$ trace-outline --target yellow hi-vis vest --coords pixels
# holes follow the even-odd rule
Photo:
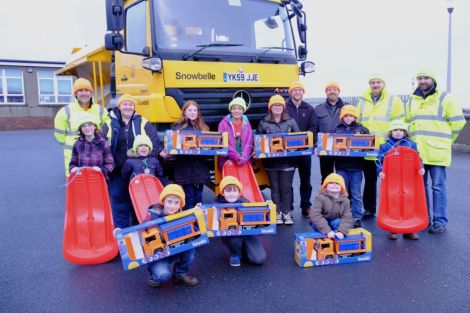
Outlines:
[[[388,132],[389,122],[396,119],[405,120],[405,112],[404,105],[400,98],[391,94],[384,87],[380,98],[375,105],[372,99],[372,92],[370,89],[364,93],[358,101],[357,106],[359,117],[358,121],[370,130],[371,134],[379,135],[379,144],[384,144],[388,136]]]
[[[85,111],[98,117],[100,121],[100,129],[109,119],[106,110],[100,104],[93,103],[88,110],[83,109],[76,98],[75,101],[61,108],[57,113],[54,120],[54,135],[56,139],[64,148],[64,154],[65,170],[66,176],[69,176],[69,165],[72,153],[72,149],[79,136],[79,132],[75,121],[76,113]]]
[[[461,105],[447,93],[437,90],[434,94],[430,95],[425,99],[422,96],[412,95],[406,106],[406,114],[410,124],[410,136],[417,144],[419,152],[424,164],[442,166],[450,166],[451,162],[451,146],[466,123]]]

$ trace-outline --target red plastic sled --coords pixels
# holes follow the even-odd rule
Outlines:
[[[139,174],[132,179],[129,185],[129,193],[132,201],[136,216],[140,224],[147,217],[148,213],[148,209],[151,205],[156,204],[160,202],[159,196],[163,189],[163,187],[161,183],[155,176],[147,174]]]
[[[380,203],[378,217],[378,226],[387,231],[397,233],[405,233],[418,232],[424,230],[428,225],[428,213],[423,178],[419,174],[419,170],[421,166],[420,158],[417,152],[407,147],[398,147],[389,151],[384,159],[383,170],[385,174],[385,178],[381,184]]]
[[[111,207],[106,183],[105,179],[101,173],[95,172],[89,168],[81,168],[79,173],[72,175],[68,178],[68,182],[66,194],[66,207],[64,228],[63,255],[66,260],[72,263],[85,265],[86,264],[98,264],[106,262],[116,257],[118,253],[118,246],[116,241],[113,236],[113,230],[114,228]]]
[[[242,165],[235,164],[231,161],[227,161],[224,165],[222,172],[224,177],[227,176],[233,176],[238,178],[242,184],[243,188],[242,195],[251,202],[265,202],[255,177],[251,164],[247,162]]]

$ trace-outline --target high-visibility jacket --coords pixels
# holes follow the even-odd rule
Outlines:
[[[361,123],[373,134],[379,135],[379,141],[382,145],[386,140],[388,136],[388,132],[389,122],[395,119],[405,120],[405,111],[403,101],[398,97],[391,94],[384,87],[380,99],[374,104],[372,97],[372,93],[371,89],[367,90],[360,98],[357,104],[357,108],[359,116],[358,122]]]
[[[406,106],[406,114],[410,124],[410,134],[412,139],[417,143],[419,152],[424,164],[442,166],[450,166],[451,162],[451,146],[466,123],[461,106],[452,96],[445,92],[437,90],[435,93],[424,98],[418,95],[412,95]]]
[[[54,120],[54,135],[56,139],[64,147],[64,154],[65,170],[66,176],[70,176],[68,170],[72,152],[72,148],[79,136],[79,133],[76,118],[79,112],[83,112],[85,111],[98,117],[100,121],[100,129],[109,119],[106,110],[100,104],[93,103],[88,110],[83,109],[79,104],[76,98],[75,101],[61,108],[57,113]]]

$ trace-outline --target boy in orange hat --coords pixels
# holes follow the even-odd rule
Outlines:
[[[349,233],[349,231],[353,226],[353,220],[350,208],[350,202],[345,187],[344,179],[339,174],[333,173],[326,177],[322,185],[319,193],[316,197],[312,208],[309,215],[313,230],[325,234],[331,239],[335,238],[342,239]]]
[[[230,252],[230,265],[236,267],[241,266],[242,255],[246,255],[250,262],[259,265],[264,264],[266,257],[266,253],[259,237],[257,236],[228,236],[222,238],[222,242],[227,246]],[[249,201],[241,195],[242,191],[242,184],[236,177],[230,176],[225,176],[221,181],[219,186],[221,194],[216,198],[216,202],[221,203],[247,203]]]

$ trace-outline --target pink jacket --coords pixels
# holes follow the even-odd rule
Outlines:
[[[218,132],[228,132],[228,157],[218,157],[218,166],[220,170],[223,168],[224,163],[230,159],[236,163],[243,164],[252,158],[251,157],[253,150],[253,139],[252,128],[247,117],[244,115],[242,115],[242,125],[241,140],[242,152],[241,154],[236,151],[236,143],[234,127],[233,128],[231,114],[226,115],[218,125]]]

